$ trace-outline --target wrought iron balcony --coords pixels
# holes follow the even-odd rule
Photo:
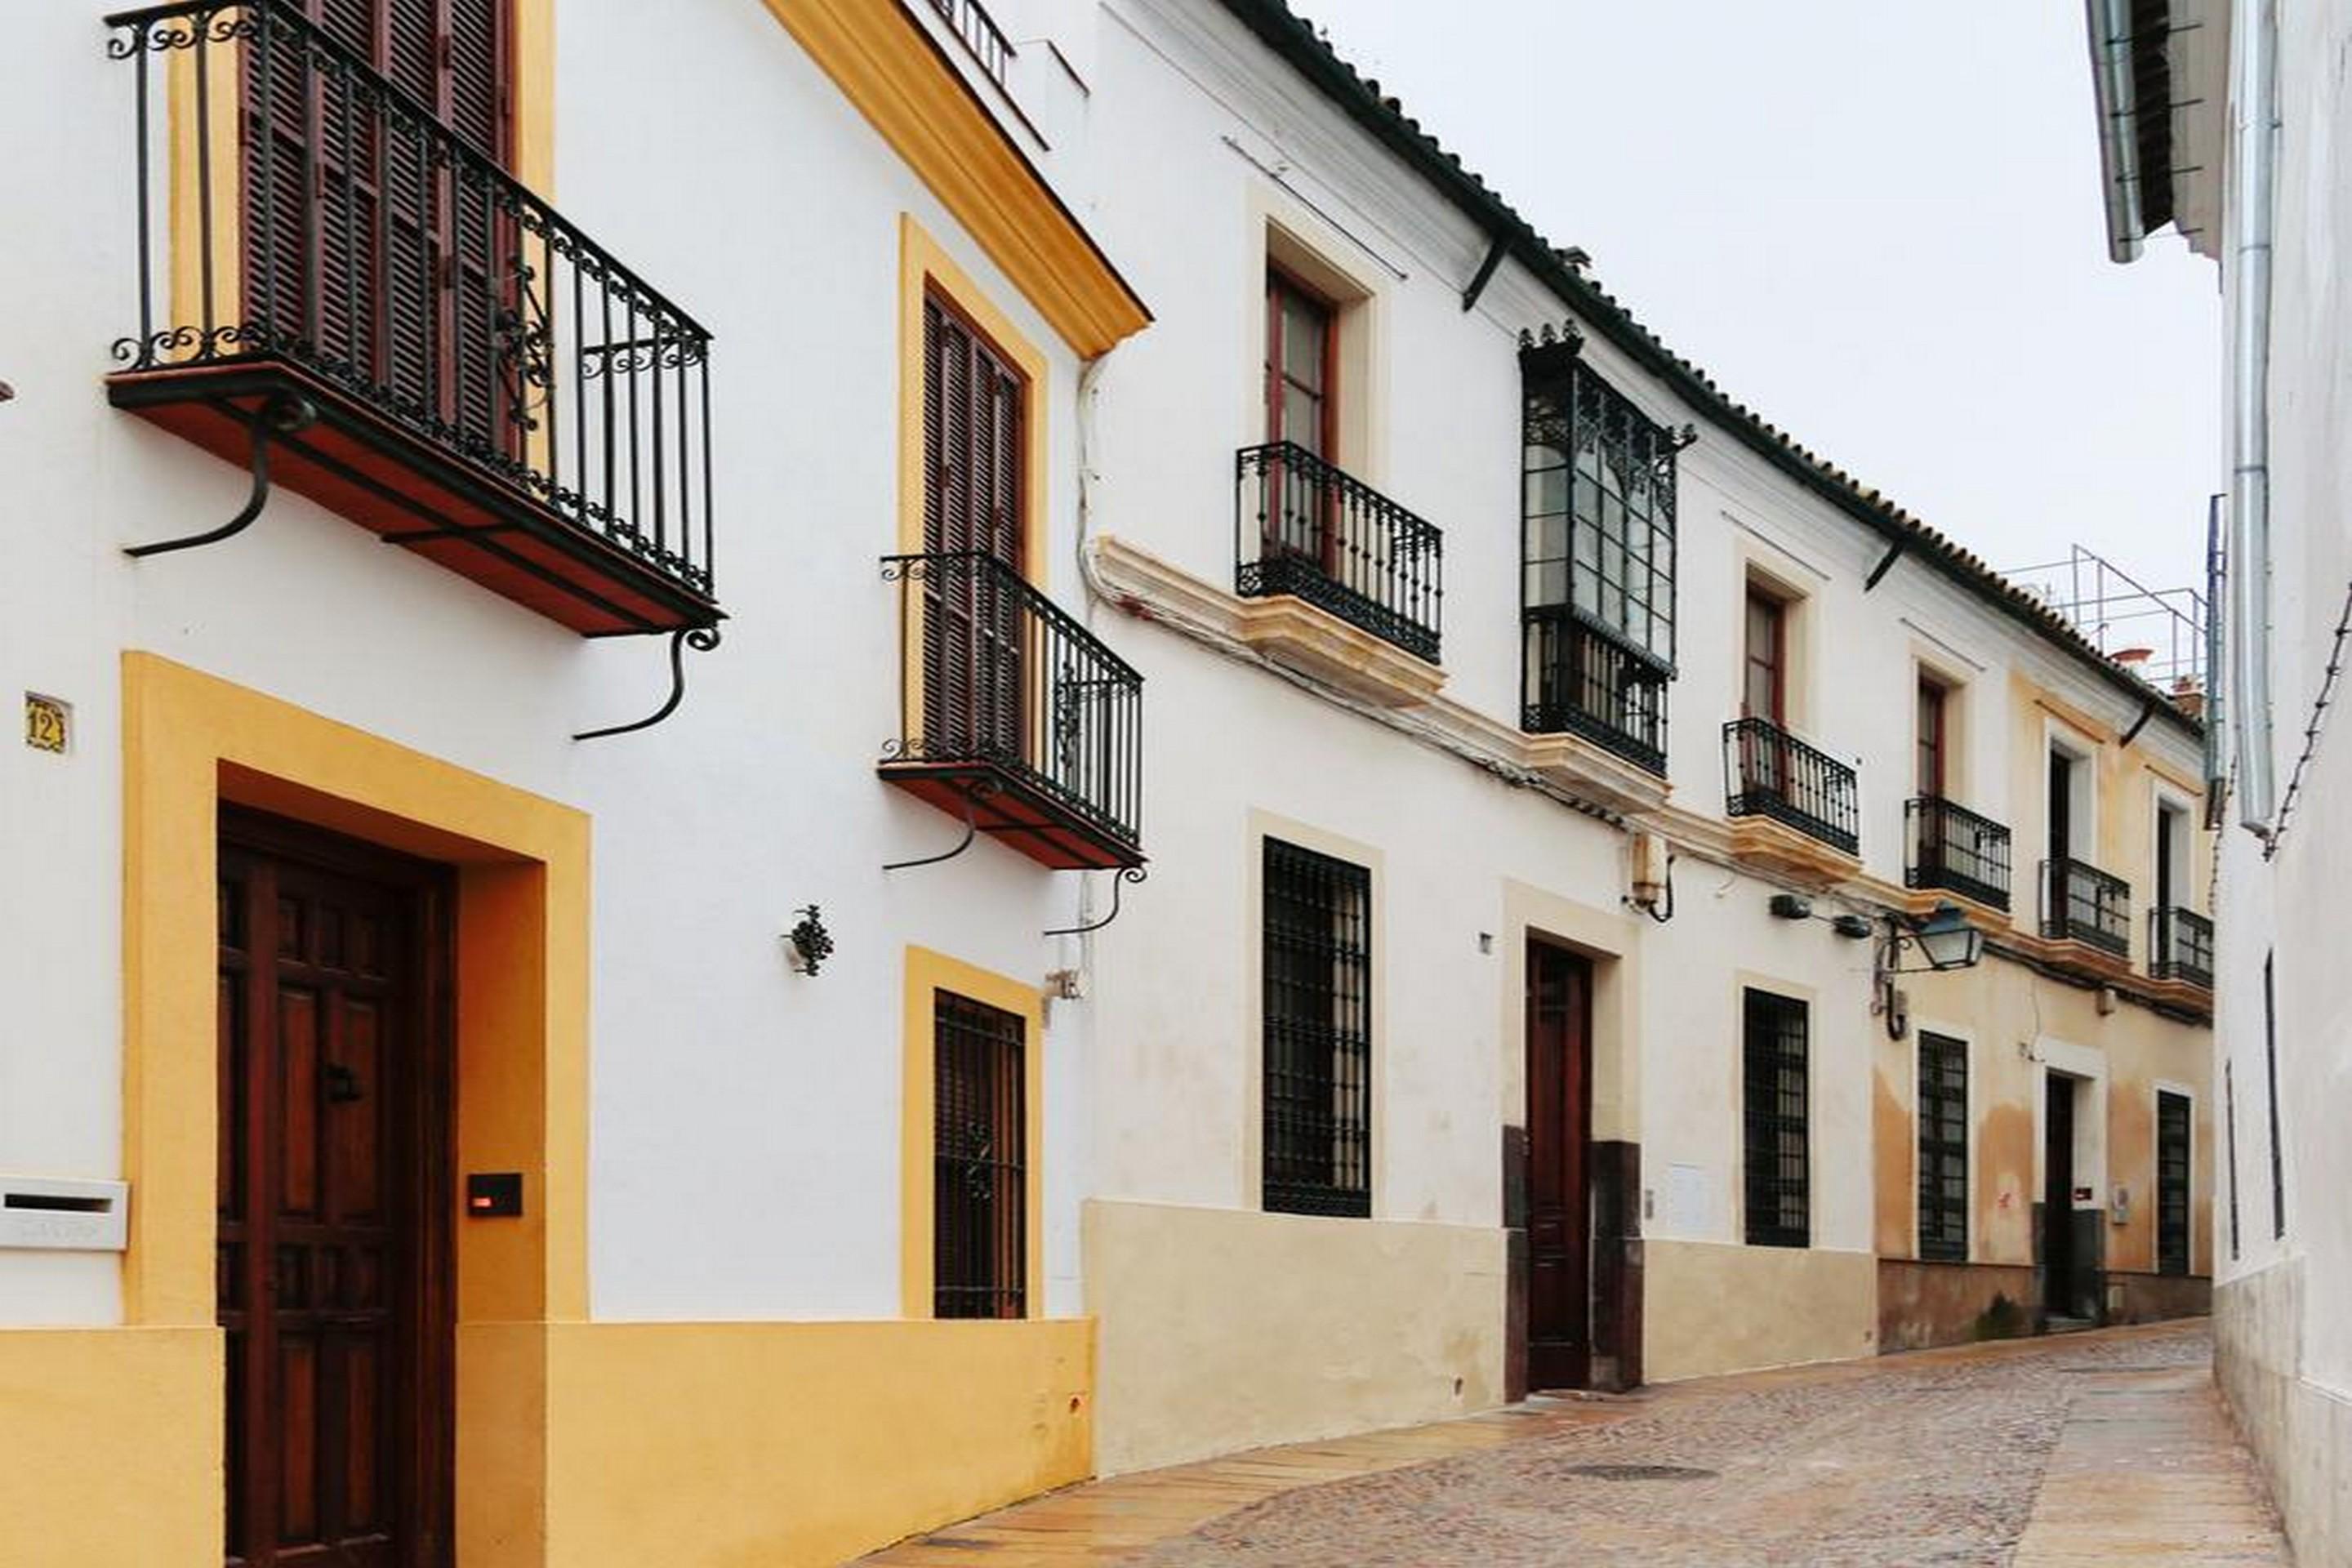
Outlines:
[[[1727,814],[1732,816],[1757,816],[1775,820],[1851,855],[1858,852],[1858,810],[1855,769],[1763,719],[1747,717],[1726,724]]]
[[[1935,795],[1921,795],[1907,801],[1906,813],[1908,850],[1905,886],[1917,889],[1946,889],[2001,910],[2011,908],[2011,835],[2008,827]]]
[[[1442,535],[1436,527],[1295,444],[1283,442],[1245,448],[1237,453],[1236,593],[1243,597],[1293,595],[1433,664],[1439,659]]]
[[[2042,864],[2042,935],[2047,939],[2078,941],[2122,957],[2129,954],[2130,889],[2124,880],[2081,861],[2068,858],[2046,860]]]
[[[1007,37],[979,0],[927,0],[934,11],[948,23],[987,75],[1001,88],[1006,85],[1008,66],[1015,51]]]
[[[881,775],[1045,864],[1061,868],[1139,866],[1141,777],[1141,676],[1002,560],[980,552],[886,556],[883,577],[899,584],[902,664],[900,731],[884,749]]]
[[[1664,748],[1669,672],[1664,666],[1583,623],[1568,605],[1531,606],[1523,612],[1528,687],[1521,717],[1521,730],[1529,733],[1574,733],[1651,773],[1663,776],[1666,769]]]
[[[117,14],[109,52],[133,71],[139,262],[136,329],[117,342],[110,400],[255,471],[254,513],[275,481],[585,635],[685,630],[719,619],[713,591],[709,333],[513,177],[492,156],[283,0],[199,0]]]
[[[2150,911],[2150,974],[2157,979],[2178,979],[2209,990],[2212,985],[2213,926],[2210,919],[2186,908],[2160,908]]]

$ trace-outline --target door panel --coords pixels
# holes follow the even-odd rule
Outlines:
[[[1591,1289],[1590,965],[1560,949],[1532,942],[1528,947],[1527,1013],[1528,1167],[1529,1388],[1584,1387],[1591,1373]]]
[[[2043,1223],[2044,1310],[2053,1316],[2073,1316],[2075,1311],[2074,1289],[2076,1273],[2073,1199],[2075,1095],[2075,1079],[2053,1073],[2046,1075]]]
[[[221,849],[218,1318],[226,1338],[227,1562],[241,1568],[440,1568],[446,1547],[448,1383],[446,1033],[440,996],[445,895],[433,871],[240,814],[225,814]]]

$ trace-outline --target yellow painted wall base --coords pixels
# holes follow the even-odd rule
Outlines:
[[[220,1538],[222,1337],[209,1327],[29,1329],[0,1332],[0,1568],[128,1568],[204,1560],[184,1554],[191,1546],[218,1560]]]
[[[1503,1398],[1505,1238],[1500,1229],[1099,1201],[1086,1205],[1085,1239],[1090,1308],[1100,1325],[1098,1468],[1109,1475],[1259,1446],[1436,1419],[1494,1406]]]
[[[1876,1258],[1868,1253],[1650,1239],[1643,1243],[1645,1376],[1654,1383],[1763,1368],[1871,1355],[1877,1350]]]
[[[517,1396],[466,1435],[457,1488],[467,1568],[825,1568],[899,1538],[1085,1478],[1090,1472],[1092,1324],[1089,1321],[497,1324],[462,1328],[458,1353]],[[221,1528],[222,1338],[215,1329],[184,1327],[0,1331],[0,1568],[183,1568],[217,1559]],[[539,1450],[544,1435],[545,1477],[511,1474]]]
[[[549,1568],[820,1568],[919,1531],[1084,1478],[1090,1472],[1092,1323],[1082,1320],[549,1325]]]

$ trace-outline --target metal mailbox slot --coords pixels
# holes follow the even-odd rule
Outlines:
[[[14,1175],[0,1177],[0,1249],[43,1249],[122,1251],[127,1247],[127,1182]]]

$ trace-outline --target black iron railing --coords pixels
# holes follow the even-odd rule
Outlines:
[[[114,355],[131,372],[283,363],[567,523],[705,598],[711,589],[709,334],[509,174],[497,160],[283,0],[209,0],[113,15],[109,52],[135,68],[139,262],[137,331],[117,341]]]
[[[2011,877],[2011,836],[2008,827],[1937,796],[1923,795],[1907,801],[1906,814],[1908,851],[1905,880],[1906,888],[1948,889],[2003,910],[2010,907]]]
[[[2056,940],[2076,940],[2123,957],[2129,953],[2130,889],[2124,880],[2081,861],[2068,858],[2042,861],[2042,937]]]
[[[1654,773],[1664,775],[1668,672],[1664,666],[1584,624],[1568,605],[1531,606],[1523,611],[1527,689],[1521,729],[1529,733],[1575,733]]]
[[[1725,725],[1727,816],[1765,816],[1851,854],[1858,851],[1858,809],[1855,769],[1763,719],[1745,718]]]
[[[1006,85],[1008,65],[1015,51],[1011,43],[979,0],[928,0],[932,9],[948,22],[984,71],[1001,89]]]
[[[2213,925],[2208,917],[2185,908],[2160,908],[2150,911],[2150,973],[2157,979],[2179,979],[2210,990],[2212,984]]]
[[[1245,448],[1237,453],[1236,591],[1242,597],[1295,595],[1425,660],[1439,659],[1442,534],[1438,528],[1295,444],[1283,442]]]
[[[900,736],[885,749],[886,762],[986,765],[1024,784],[1097,828],[1131,845],[1140,841],[1142,752],[1141,676],[1005,563],[988,553],[971,552],[886,556],[884,578],[901,584],[902,684]]]

